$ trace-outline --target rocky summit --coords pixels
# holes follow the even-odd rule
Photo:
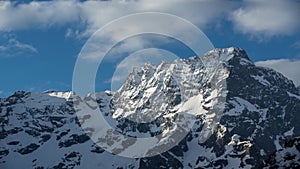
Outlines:
[[[23,168],[84,168],[213,168],[300,168],[300,99],[299,88],[295,87],[292,81],[272,69],[256,66],[249,58],[243,49],[231,47],[223,49],[215,49],[208,52],[203,56],[176,60],[172,63],[163,62],[157,67],[148,62],[141,68],[132,70],[121,88],[115,92],[108,91],[90,94],[82,99],[73,92],[65,92],[49,91],[41,93],[18,91],[6,98],[0,98],[0,168],[6,169]],[[102,139],[96,137],[101,128],[92,125],[98,115],[102,115],[118,134]],[[143,152],[139,152],[138,138],[157,138],[153,144],[143,144],[142,147],[146,147]],[[100,114],[80,114],[84,107],[92,110],[99,110]],[[183,112],[192,116],[192,122],[181,117]],[[123,155],[133,154],[135,158],[129,158]],[[179,130],[180,137],[175,137]],[[129,150],[136,150],[136,152],[126,152]]]

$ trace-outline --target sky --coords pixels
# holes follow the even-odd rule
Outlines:
[[[90,38],[97,35],[96,31],[129,15],[146,12],[154,12],[165,13],[182,18],[191,23],[201,30],[216,48],[222,48],[234,46],[245,49],[251,60],[260,66],[272,67],[294,81],[295,85],[300,85],[300,28],[300,0],[275,0],[271,2],[267,0],[237,1],[203,0],[143,0],[81,1],[77,0],[63,1],[34,1],[24,0],[22,1],[0,1],[0,69],[1,73],[0,80],[0,97],[6,97],[18,90],[22,90],[34,92],[40,92],[48,90],[67,91],[72,90],[73,73],[77,60],[82,54],[83,48]],[[163,60],[171,61],[177,58],[186,58],[196,54],[187,45],[171,37],[147,33],[133,36],[117,41],[120,33],[128,33],[135,30],[160,27],[155,20],[142,19],[138,21],[139,25],[125,20],[121,25],[110,28],[106,35],[117,43],[109,50],[99,65],[94,83],[96,91],[116,90],[133,67],[138,67],[147,62],[159,63]],[[185,27],[175,25],[174,27],[170,27],[168,31],[172,31],[180,36],[188,31],[184,31]],[[105,47],[110,44],[108,39],[98,41],[98,46]],[[91,57],[86,57],[85,59],[96,63],[98,54]],[[163,18],[157,17],[158,22]],[[197,40],[190,37],[192,41]]]

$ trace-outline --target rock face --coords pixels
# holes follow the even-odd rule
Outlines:
[[[211,50],[201,58],[194,57],[187,59],[180,59],[170,63],[162,63],[157,67],[147,63],[140,69],[133,70],[121,88],[116,93],[108,92],[98,93],[94,96],[89,95],[82,99],[76,96],[71,92],[61,92],[49,91],[44,93],[16,92],[11,97],[0,99],[0,168],[226,168],[283,168],[300,168],[300,149],[299,145],[300,129],[300,102],[299,89],[289,80],[279,73],[271,69],[256,66],[248,57],[245,51],[239,48],[227,48]],[[95,101],[99,109],[117,131],[125,135],[136,137],[151,137],[161,134],[166,135],[171,133],[177,124],[180,111],[191,111],[196,118],[193,125],[185,136],[169,150],[155,156],[131,159],[109,153],[90,139],[93,134],[98,132],[96,128],[81,128],[93,117],[88,115],[77,118],[74,106],[80,102],[92,108],[90,101]],[[117,139],[112,139],[107,144],[112,146]]]

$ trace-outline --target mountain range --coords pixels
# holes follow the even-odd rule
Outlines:
[[[38,169],[55,168],[183,168],[300,168],[300,92],[293,82],[274,70],[269,68],[256,66],[249,58],[247,54],[243,49],[235,47],[217,49],[207,52],[203,57],[193,57],[186,59],[178,59],[171,63],[163,62],[157,66],[147,62],[143,67],[133,69],[120,89],[114,92],[110,91],[89,94],[82,98],[71,92],[48,91],[41,93],[18,91],[9,97],[0,99],[0,168],[34,168]],[[98,122],[99,117],[103,117],[114,131],[106,130],[104,136],[100,134],[105,128],[104,124]]]

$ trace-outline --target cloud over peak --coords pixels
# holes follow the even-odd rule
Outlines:
[[[266,0],[255,0],[251,1],[245,1],[240,8],[236,9],[230,16],[231,16],[230,20],[234,23],[235,29],[243,33],[247,34],[251,34],[257,36],[263,35],[268,37],[276,35],[290,35],[297,31],[300,27],[300,22],[298,21],[300,17],[300,5],[299,1],[297,1],[285,0],[287,1],[279,0],[270,1]]]
[[[300,60],[281,59],[276,59],[278,60],[273,60],[259,61],[255,63],[255,64],[259,66],[268,67],[273,69],[281,73],[288,78],[293,81],[296,86],[300,85],[300,78],[299,74],[300,70]]]

